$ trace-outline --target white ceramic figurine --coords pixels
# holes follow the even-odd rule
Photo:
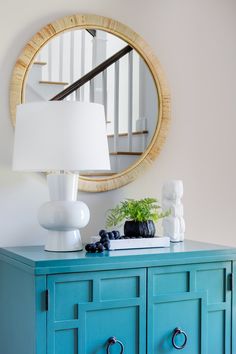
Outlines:
[[[162,223],[163,227],[163,236],[167,236],[170,237],[171,242],[179,242],[184,240],[185,222],[183,216],[183,205],[181,201],[183,194],[183,182],[180,180],[174,180],[167,182],[163,185],[162,192],[162,207],[163,211],[171,210],[170,216],[164,218]]]

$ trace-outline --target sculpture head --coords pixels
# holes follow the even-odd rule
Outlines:
[[[183,194],[183,184],[182,180],[172,180],[165,183],[164,184],[162,188],[162,199],[166,199],[170,200],[175,201],[182,198]]]

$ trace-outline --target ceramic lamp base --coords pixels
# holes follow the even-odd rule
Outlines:
[[[71,231],[48,231],[48,233],[45,246],[45,250],[47,251],[58,252],[79,251],[83,249],[79,230],[75,230]]]
[[[44,228],[48,230],[48,233],[45,248],[46,251],[58,252],[77,251],[82,250],[82,243],[79,230],[77,230],[84,227],[89,223],[90,213],[86,204],[81,201],[77,201],[77,185],[78,177],[75,175],[60,174],[50,175],[47,176],[51,201],[44,203],[40,208],[38,214],[39,223]]]

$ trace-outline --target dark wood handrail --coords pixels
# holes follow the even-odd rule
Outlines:
[[[94,38],[96,35],[96,30],[94,29],[86,29],[86,31],[92,35]]]
[[[119,51],[103,62],[86,74],[81,78],[76,81],[62,91],[52,98],[51,97],[50,101],[58,100],[62,100],[89,81],[93,79],[96,76],[105,70],[111,65],[117,61],[132,50],[133,49],[132,47],[128,45]]]

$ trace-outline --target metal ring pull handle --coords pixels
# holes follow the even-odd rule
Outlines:
[[[173,331],[172,341],[172,345],[173,345],[175,349],[181,350],[182,349],[186,346],[187,340],[187,335],[184,331],[179,328],[175,328],[174,333]],[[178,335],[183,335],[184,339],[184,340],[183,344],[179,346],[179,345],[176,344],[175,340]]]
[[[120,345],[121,349],[120,354],[123,354],[124,352],[124,346],[122,342],[116,339],[116,337],[110,337],[108,340],[107,348],[106,350],[106,354],[110,354],[110,347],[113,345],[118,343]]]

